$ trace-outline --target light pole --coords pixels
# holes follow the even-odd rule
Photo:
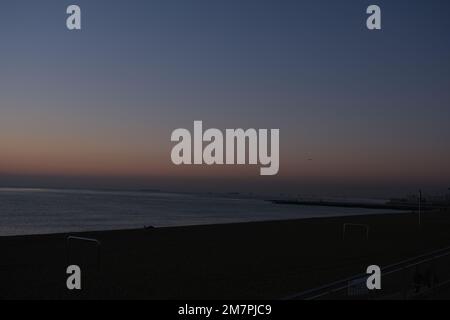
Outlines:
[[[421,220],[422,222],[421,218],[422,202],[422,190],[419,190],[419,227],[421,227]]]

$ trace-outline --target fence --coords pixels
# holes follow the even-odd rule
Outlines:
[[[383,268],[381,274],[382,290],[368,291],[366,284],[369,275],[365,274],[361,274],[317,288],[289,296],[282,300],[353,300],[357,299],[361,300],[365,299],[369,300],[384,299],[403,300],[432,296],[440,289],[450,285],[450,247],[439,250],[394,264]]]

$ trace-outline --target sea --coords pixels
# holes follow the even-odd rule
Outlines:
[[[36,189],[0,188],[0,236],[47,234],[73,232],[116,230],[142,228],[151,226],[156,227],[188,226],[197,225],[238,223],[245,222],[299,219],[343,216],[392,213],[392,211],[368,209],[303,206],[277,205],[263,199],[229,195],[172,193],[144,191],[78,190],[56,189]]]

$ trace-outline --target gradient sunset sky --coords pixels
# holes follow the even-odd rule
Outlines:
[[[446,190],[450,185],[450,1],[438,0],[357,1],[203,0],[112,1],[2,0],[0,9],[0,186],[111,187],[160,188],[178,190],[356,194],[377,194],[415,190],[419,187]],[[170,162],[171,132],[177,128],[192,128],[193,120],[204,120],[204,127],[227,128],[279,128],[281,133],[281,173],[275,177],[259,177],[259,167],[176,167]],[[383,31],[372,32],[365,29],[366,7],[377,3],[383,10]],[[82,9],[82,32],[72,32],[65,29],[66,7],[77,3]]]

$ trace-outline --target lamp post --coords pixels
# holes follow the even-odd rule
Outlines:
[[[422,203],[422,190],[419,190],[419,227],[421,227],[421,223],[422,221],[421,217]]]

